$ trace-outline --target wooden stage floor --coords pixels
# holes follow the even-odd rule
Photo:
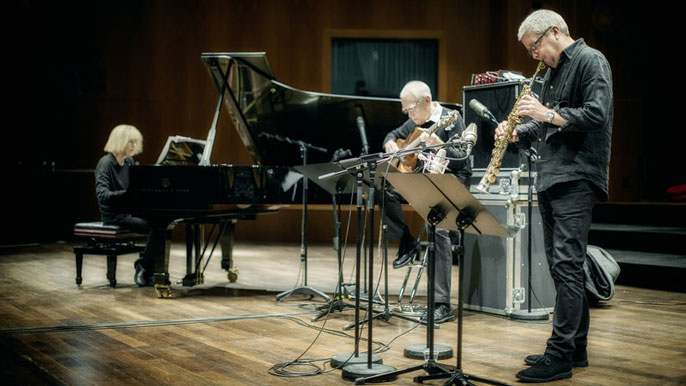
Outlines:
[[[0,378],[4,384],[135,385],[342,385],[354,383],[342,379],[340,370],[331,370],[325,359],[353,351],[352,331],[342,331],[342,327],[354,321],[353,309],[335,313],[313,324],[314,307],[324,304],[320,299],[294,296],[277,303],[274,296],[299,284],[299,245],[258,245],[238,242],[234,254],[240,272],[238,281],[230,284],[216,257],[207,265],[205,284],[188,289],[175,284],[175,299],[159,299],[152,288],[138,288],[132,283],[134,255],[120,256],[117,272],[118,288],[107,287],[105,257],[85,256],[82,287],[76,286],[72,245],[47,244],[35,247],[0,251],[0,348],[2,355]],[[561,385],[686,385],[686,294],[618,286],[615,297],[600,308],[592,308],[589,347],[590,367],[574,369],[573,379],[556,382]],[[542,352],[551,329],[551,323],[525,323],[490,314],[465,311],[462,369],[468,374],[517,385],[515,373],[524,368],[523,356]],[[419,364],[417,360],[403,358],[403,347],[426,342],[426,328],[395,316],[388,321],[375,321],[373,331],[374,349],[389,345],[380,355],[387,364],[402,370]],[[331,295],[336,285],[336,255],[330,245],[309,246],[308,285]],[[184,245],[173,244],[170,273],[174,282],[185,274]],[[435,335],[435,343],[456,347],[457,322],[441,324]],[[314,364],[285,368],[301,376],[289,377],[270,375],[270,367],[298,359]],[[395,305],[405,269],[390,271],[390,301]],[[385,384],[412,385],[414,376],[426,374],[417,370]],[[350,281],[355,247],[348,250],[344,271],[344,281]],[[425,286],[422,282],[417,302],[424,302]],[[453,301],[456,305],[457,279],[453,279]],[[456,363],[454,358],[439,362],[451,367]],[[425,383],[442,385],[445,380],[432,380]],[[321,368],[321,374],[304,376]],[[377,264],[375,274],[381,272]]]

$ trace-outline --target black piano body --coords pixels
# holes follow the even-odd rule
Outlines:
[[[288,203],[289,197],[283,194],[282,182],[289,169],[282,167],[270,167],[230,165],[183,165],[132,165],[129,171],[129,187],[120,204],[121,210],[145,219],[152,228],[150,237],[157,243],[156,251],[165,251],[154,259],[154,281],[159,296],[164,297],[170,296],[168,267],[173,228],[178,224],[186,224],[187,265],[186,274],[182,281],[182,285],[194,285],[203,283],[203,275],[198,264],[204,259],[206,247],[212,245],[207,258],[218,245],[222,250],[222,268],[226,269],[231,277],[233,264],[231,253],[233,241],[233,229],[237,221],[255,219],[257,215],[276,212],[279,206],[273,203]],[[210,234],[205,240],[202,224],[214,224]]]
[[[176,224],[220,224],[229,234],[237,220],[254,219],[257,215],[278,211],[278,206],[302,202],[284,189],[298,165],[330,162],[338,149],[350,150],[353,155],[358,155],[363,147],[357,118],[362,117],[366,124],[366,134],[371,152],[381,152],[383,139],[387,132],[401,125],[407,118],[401,111],[400,99],[348,96],[302,91],[277,82],[264,53],[203,53],[201,58],[219,94],[219,99],[203,152],[198,158],[198,165],[135,165],[130,168],[130,183],[123,206],[127,211],[148,221],[153,227],[157,237],[165,243],[164,256],[157,257],[155,263],[155,285],[161,297],[169,288],[168,264],[172,230]],[[227,110],[241,140],[253,158],[255,165],[215,165],[210,162],[215,133],[222,106]],[[315,186],[308,198],[309,202],[331,203],[331,195]],[[442,103],[461,112],[461,105]],[[226,269],[231,263],[224,259],[221,266]],[[191,286],[199,281],[188,280]]]

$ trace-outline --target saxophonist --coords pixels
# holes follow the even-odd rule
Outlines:
[[[593,206],[596,200],[607,200],[613,109],[612,75],[608,61],[602,53],[586,45],[582,38],[573,39],[563,18],[557,13],[547,10],[539,10],[526,17],[519,27],[518,38],[533,59],[544,63],[549,69],[544,78],[539,100],[531,96],[523,96],[516,113],[531,119],[517,126],[510,140],[524,147],[534,147],[538,153],[536,187],[543,227],[546,256],[557,293],[554,310],[552,332],[543,354],[530,355],[525,358],[525,363],[532,366],[516,374],[522,382],[545,382],[572,377],[572,367],[588,367],[587,344],[590,318],[588,302],[585,295],[583,269]],[[506,122],[502,122],[496,129],[496,139],[504,133]]]

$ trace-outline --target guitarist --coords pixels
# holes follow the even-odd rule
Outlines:
[[[422,133],[417,128],[429,128],[453,111],[432,100],[430,87],[422,81],[411,81],[404,86],[400,94],[402,110],[408,117],[407,121],[387,134],[383,143],[386,152],[394,152],[408,143],[408,139],[419,136],[426,145],[435,145],[443,143],[453,136],[461,134],[465,127],[462,117],[457,114],[457,120],[452,124],[437,130],[432,134]],[[396,190],[387,190],[384,199],[384,222],[388,227],[386,235],[388,241],[400,240],[397,258],[393,262],[393,268],[401,268],[419,256],[420,246],[415,237],[411,234],[402,211],[402,198]],[[435,280],[435,312],[434,319],[437,324],[454,320],[455,314],[450,304],[452,258],[450,232],[445,229],[436,229]],[[446,157],[451,159],[446,171],[455,174],[468,189],[472,173],[468,160],[458,160],[466,157],[465,152],[454,147],[446,147]],[[422,166],[411,167],[410,171],[422,171]],[[421,318],[426,321],[426,314]]]

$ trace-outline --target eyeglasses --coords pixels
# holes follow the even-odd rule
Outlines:
[[[420,103],[421,102],[417,102],[413,104],[406,108],[402,108],[402,113],[407,115],[408,114],[415,111],[418,106]]]
[[[538,47],[542,39],[552,27],[551,25],[550,27],[546,28],[542,34],[535,40],[529,49],[529,53],[528,51],[529,56],[533,57],[534,52]]]

